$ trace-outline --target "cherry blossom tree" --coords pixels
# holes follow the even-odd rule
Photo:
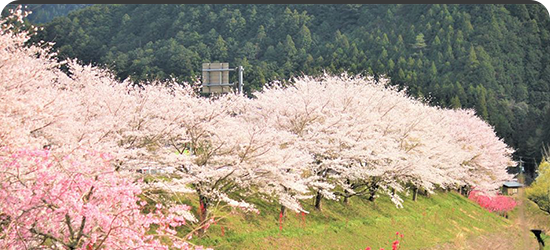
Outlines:
[[[186,104],[187,110],[180,110],[179,115],[186,118],[180,120],[180,133],[170,133],[165,142],[172,155],[164,158],[179,157],[177,177],[167,182],[159,184],[175,189],[189,184],[199,196],[201,212],[201,219],[207,219],[208,207],[219,201],[223,201],[245,209],[255,211],[254,207],[245,201],[235,199],[232,193],[238,190],[240,196],[259,194],[269,199],[275,198],[284,206],[296,211],[303,211],[297,198],[305,194],[308,190],[301,177],[309,156],[293,147],[294,135],[282,131],[278,131],[270,127],[262,118],[246,111],[250,101],[239,95],[228,95],[212,99],[197,97]],[[189,150],[190,154],[174,154],[174,152],[183,152]],[[182,106],[178,103],[173,103],[172,105]]]
[[[168,246],[160,244],[159,237],[167,237],[178,249],[189,249],[193,246],[177,236],[175,228],[194,218],[189,212],[189,206],[178,205],[165,210],[159,208],[148,214],[141,213],[143,204],[137,196],[142,193],[142,186],[117,170],[113,164],[125,149],[131,150],[132,146],[125,142],[129,133],[139,127],[131,126],[133,119],[121,119],[139,104],[139,95],[130,95],[129,88],[121,84],[117,85],[102,71],[89,67],[80,67],[73,62],[68,62],[74,71],[71,77],[60,71],[53,54],[37,46],[24,46],[29,34],[24,32],[13,32],[13,25],[3,21],[0,37],[0,60],[2,64],[0,68],[0,149],[0,245],[2,249],[22,249],[47,247],[54,249],[124,249],[132,248],[168,249]],[[124,105],[127,101],[132,101],[128,108]],[[19,8],[17,15],[24,15]],[[108,97],[114,98],[115,102],[110,102]],[[118,119],[124,125],[116,125]],[[107,154],[111,149],[114,154]]]
[[[157,185],[176,191],[188,191],[190,186],[199,196],[202,209],[201,220],[207,220],[207,207],[216,201],[224,201],[232,205],[253,209],[250,204],[231,198],[236,189],[276,199],[283,205],[297,211],[302,211],[297,199],[308,191],[301,177],[304,164],[297,163],[308,160],[308,155],[294,149],[291,134],[280,133],[262,123],[261,118],[239,112],[236,105],[246,104],[245,98],[234,95],[212,99],[197,96],[191,87],[167,83],[151,83],[140,87],[127,82],[118,82],[106,71],[93,67],[80,65],[74,61],[64,62],[70,73],[69,77],[61,72],[47,49],[35,47],[25,47],[24,43],[28,37],[6,31],[3,37],[2,59],[9,67],[3,67],[1,72],[8,80],[2,86],[6,91],[2,93],[3,107],[2,125],[6,132],[2,137],[3,145],[41,148],[46,145],[57,155],[73,153],[81,149],[93,149],[99,152],[110,152],[112,167],[131,178],[131,173],[143,166],[178,167],[177,176],[170,181]],[[181,154],[186,150],[190,150],[191,154]],[[36,59],[35,54],[46,55]]]
[[[194,218],[189,211],[190,207],[183,205],[171,208],[170,213],[161,211],[145,214],[141,212],[143,203],[137,196],[142,192],[140,186],[112,169],[109,155],[91,151],[66,156],[60,159],[56,158],[49,150],[34,150],[1,148],[0,153],[0,238],[0,246],[4,249],[26,249],[47,246],[54,249],[124,249],[133,248],[168,249],[167,245],[162,245],[157,237],[147,234],[153,224],[158,225],[156,233],[170,238],[174,244],[180,248],[188,249],[192,246],[176,236],[175,228]]]
[[[46,144],[46,140],[37,136],[21,136],[25,135],[38,135],[41,128],[46,127],[55,122],[63,113],[55,106],[51,105],[58,95],[56,90],[46,86],[49,79],[67,79],[65,75],[58,71],[54,70],[59,64],[52,60],[53,55],[36,46],[27,47],[23,44],[30,38],[26,32],[14,33],[13,29],[14,25],[3,19],[0,40],[0,57],[1,61],[0,74],[2,78],[0,96],[0,145],[4,146],[17,145],[31,145],[41,146]],[[42,98],[33,98],[35,94]]]
[[[437,187],[448,188],[457,186],[467,180],[476,179],[471,174],[484,168],[493,169],[491,173],[478,179],[477,183],[488,183],[496,175],[501,175],[494,183],[504,179],[503,171],[511,163],[510,150],[496,137],[492,128],[476,117],[468,116],[469,120],[453,119],[454,112],[469,112],[447,110],[429,106],[388,85],[388,80],[383,78],[376,81],[371,77],[349,77],[344,75],[340,77],[327,76],[316,78],[305,77],[295,80],[290,88],[274,85],[257,93],[254,102],[260,112],[279,130],[289,131],[298,136],[300,148],[314,156],[314,162],[310,164],[309,186],[316,192],[316,205],[319,209],[322,197],[335,199],[337,194],[346,198],[367,192],[372,200],[377,190],[382,190],[392,197],[397,206],[401,205],[402,200],[396,193],[404,190],[405,186],[412,185],[414,189],[422,188],[431,192]],[[477,139],[485,142],[468,141],[473,145],[482,144],[472,151],[464,145],[466,138],[461,138],[462,134],[473,140]],[[489,158],[499,156],[492,162],[479,162],[482,155]],[[479,126],[466,126],[461,123],[474,121]],[[472,131],[483,129],[478,133]]]
[[[309,164],[310,170],[309,185],[316,193],[316,207],[320,209],[321,197],[336,199],[335,187],[340,186],[347,195],[357,193],[354,189],[370,178],[383,177],[384,182],[377,180],[376,184],[385,187],[398,183],[392,180],[398,173],[395,164],[399,158],[397,133],[388,133],[391,120],[383,118],[391,109],[387,110],[385,106],[380,106],[389,97],[399,97],[398,92],[386,89],[383,83],[375,83],[373,78],[326,77],[319,80],[305,77],[294,82],[293,86],[287,88],[279,86],[269,87],[257,94],[255,102],[274,125],[278,129],[292,132],[300,138],[300,147],[314,156],[314,162]],[[373,185],[369,183],[363,186]]]
[[[501,186],[503,182],[510,179],[511,175],[507,173],[506,167],[516,165],[511,157],[513,150],[504,143],[502,139],[498,138],[493,128],[488,124],[475,115],[474,111],[470,110],[447,110],[447,117],[451,123],[450,132],[456,142],[467,155],[464,159],[462,165],[468,172],[459,179],[463,185],[467,185],[479,191],[487,193],[495,193]]]

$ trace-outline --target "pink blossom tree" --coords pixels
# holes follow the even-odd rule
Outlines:
[[[511,157],[513,150],[504,143],[502,139],[498,138],[493,128],[474,114],[473,110],[447,110],[447,116],[451,124],[450,131],[455,141],[467,155],[463,160],[462,167],[466,170],[466,174],[458,177],[461,184],[469,186],[479,191],[494,194],[501,186],[503,182],[512,178],[506,171],[506,167],[516,165]]]
[[[301,179],[303,164],[296,163],[306,160],[309,156],[293,148],[291,134],[280,133],[264,125],[260,118],[246,114],[236,115],[237,105],[246,103],[245,98],[234,95],[213,99],[202,98],[196,95],[191,87],[167,83],[157,83],[136,87],[128,82],[117,82],[108,72],[89,66],[83,66],[73,61],[65,62],[71,73],[70,78],[59,70],[47,50],[36,47],[26,47],[22,45],[28,37],[6,31],[3,37],[3,59],[9,67],[3,67],[1,73],[8,79],[2,87],[7,91],[2,93],[3,107],[2,126],[6,128],[2,138],[4,145],[41,147],[47,145],[58,155],[68,154],[80,149],[92,148],[97,151],[111,153],[113,168],[130,177],[135,170],[145,166],[180,167],[176,178],[158,185],[176,192],[194,189],[199,195],[202,209],[201,218],[206,221],[207,207],[215,201],[224,201],[230,204],[253,209],[250,204],[230,198],[234,189],[250,190],[269,198],[275,198],[285,206],[297,211],[302,211],[296,198],[308,191]],[[46,55],[41,58],[33,58],[36,53]],[[189,149],[191,154],[180,154]]]
[[[398,105],[406,106],[411,102],[401,93],[389,88],[383,83],[375,83],[373,78],[353,78],[345,77],[326,77],[319,79],[308,78],[296,79],[293,86],[285,88],[278,86],[267,88],[256,94],[255,104],[259,106],[259,110],[280,130],[289,131],[298,136],[300,148],[314,156],[314,162],[310,166],[310,186],[316,193],[316,206],[319,210],[322,197],[331,198],[341,195],[346,197],[363,192],[367,189],[378,186],[384,187],[400,187],[396,179],[401,174],[399,162],[406,157],[400,146],[403,142],[403,135],[392,117],[401,114],[397,112],[387,115]],[[335,191],[334,187],[340,187],[344,192]],[[363,191],[356,191],[362,187]]]
[[[59,65],[46,49],[33,46],[28,47],[23,44],[29,38],[26,32],[14,33],[11,25],[4,21],[0,35],[0,60],[3,65],[0,69],[0,146],[0,246],[4,249],[20,249],[48,247],[55,249],[121,249],[136,248],[165,249],[169,247],[159,243],[159,237],[166,237],[178,248],[191,248],[191,244],[176,236],[175,228],[184,225],[186,221],[194,219],[186,205],[175,206],[165,211],[159,209],[149,214],[142,213],[142,204],[137,196],[143,191],[140,183],[126,177],[113,166],[120,156],[129,155],[125,149],[139,148],[125,142],[130,132],[141,127],[132,125],[132,119],[121,119],[141,102],[134,101],[125,106],[125,101],[140,100],[138,95],[128,95],[129,88],[115,82],[105,73],[91,67],[83,67],[71,62],[73,73],[71,79],[58,69]],[[118,119],[124,125],[116,125]],[[116,99],[114,103],[108,97]],[[110,151],[114,154],[102,153]]]
[[[141,212],[143,203],[137,196],[142,192],[139,185],[122,176],[111,167],[109,155],[91,151],[66,156],[58,160],[49,150],[10,149],[5,147],[0,150],[0,248],[5,249],[21,249],[38,248],[47,246],[54,249],[124,249],[133,248],[168,249],[167,245],[162,245],[157,236],[168,237],[179,249],[187,249],[193,246],[176,236],[175,228],[184,225],[186,221],[195,219],[189,212],[189,206],[172,207],[169,214],[160,210],[146,214]],[[154,234],[148,234],[152,224],[159,225]]]
[[[202,219],[206,219],[209,207],[219,201],[223,201],[242,208],[255,211],[254,207],[245,201],[232,198],[232,192],[239,190],[240,194],[245,196],[259,194],[269,199],[275,198],[284,206],[296,211],[303,211],[296,197],[300,196],[308,191],[301,178],[305,164],[309,159],[308,155],[296,149],[293,145],[294,138],[292,134],[276,130],[270,127],[263,118],[246,111],[250,101],[241,96],[233,95],[227,95],[213,99],[208,99],[196,96],[186,105],[187,109],[179,112],[180,116],[185,118],[180,120],[180,133],[171,133],[166,137],[165,148],[172,151],[172,156],[168,155],[163,159],[176,156],[179,166],[177,173],[179,177],[160,184],[173,189],[177,189],[189,185],[199,196]],[[174,154],[173,151],[182,152],[189,150],[190,154]],[[172,104],[181,106],[177,102]]]
[[[490,127],[479,119],[473,122],[483,122],[476,127],[462,125],[470,120],[453,119],[451,111],[429,106],[407,96],[404,92],[387,85],[388,80],[382,78],[378,82],[371,78],[342,76],[338,77],[325,76],[317,79],[307,77],[296,79],[290,87],[273,86],[255,94],[257,98],[253,101],[263,115],[268,118],[275,128],[284,131],[290,131],[298,137],[300,148],[314,156],[314,161],[310,166],[309,186],[316,194],[316,205],[319,209],[321,197],[334,198],[338,195],[348,197],[369,192],[372,199],[377,190],[381,189],[390,195],[398,207],[403,200],[395,193],[404,190],[405,185],[412,184],[414,189],[422,188],[430,192],[437,187],[449,188],[455,187],[470,177],[472,173],[468,163],[476,156],[463,143],[460,133],[469,134],[471,139],[476,138],[485,142],[471,142],[472,144],[497,145],[493,147],[479,146],[477,159],[482,154],[486,157],[490,154],[500,157],[494,162],[479,162],[475,169],[494,168],[494,174],[501,176],[496,182],[502,180],[502,173],[511,161],[509,149],[505,149]],[[485,178],[478,183],[486,183],[492,178]],[[472,131],[482,128],[482,132],[476,134]]]

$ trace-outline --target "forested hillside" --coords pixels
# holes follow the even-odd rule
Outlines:
[[[479,116],[488,121],[505,141],[517,149],[516,154],[529,164],[539,157],[541,145],[550,143],[550,17],[547,10],[541,4],[515,5],[484,5],[96,5],[54,20],[35,38],[54,42],[62,57],[76,57],[84,62],[103,65],[114,70],[120,79],[126,78],[141,81],[174,77],[182,81],[194,80],[200,75],[201,63],[219,61],[245,66],[245,92],[260,88],[264,83],[274,80],[283,80],[296,75],[345,72],[378,75],[387,74],[394,84],[406,87],[412,95],[427,98],[432,104],[456,108],[474,108]]]
[[[25,19],[33,23],[45,23],[50,21],[56,17],[63,16],[67,15],[69,12],[80,9],[91,5],[89,4],[28,4],[26,9],[33,12]],[[18,4],[8,4],[2,11],[2,16],[7,16],[9,13],[8,9],[13,9],[17,8]]]

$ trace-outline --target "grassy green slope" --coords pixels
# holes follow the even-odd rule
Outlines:
[[[362,249],[366,247],[391,249],[391,244],[396,238],[397,231],[404,235],[400,249],[423,249],[451,243],[478,236],[498,233],[504,231],[516,230],[512,221],[488,212],[456,193],[438,193],[428,197],[421,197],[415,202],[407,198],[404,203],[404,208],[397,209],[386,196],[382,196],[374,203],[355,197],[348,206],[336,201],[325,201],[322,212],[315,211],[310,201],[306,201],[305,208],[312,213],[305,215],[305,225],[301,215],[289,211],[284,220],[283,230],[279,232],[279,207],[267,203],[259,202],[257,204],[261,211],[259,215],[238,213],[227,216],[223,221],[212,226],[204,237],[192,239],[192,242],[218,249]],[[222,237],[222,225],[225,229]]]

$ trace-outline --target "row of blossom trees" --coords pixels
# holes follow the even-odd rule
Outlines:
[[[296,80],[291,87],[274,86],[257,93],[248,112],[269,119],[271,124],[280,131],[292,132],[297,138],[296,143],[298,148],[313,158],[308,164],[308,187],[316,192],[316,207],[320,208],[321,198],[347,197],[367,193],[373,198],[378,188],[390,195],[397,206],[401,206],[401,199],[396,193],[407,188],[417,189],[421,188],[431,192],[437,187],[454,188],[465,185],[474,186],[479,190],[494,191],[509,177],[505,169],[512,164],[511,156],[512,150],[496,136],[491,126],[477,117],[469,110],[450,110],[431,107],[409,97],[404,92],[388,86],[386,79],[376,80],[371,77],[325,76],[317,79],[307,77]]]
[[[143,184],[119,169],[126,163],[144,162],[148,152],[146,148],[152,145],[146,137],[161,134],[148,127],[151,133],[145,136],[143,126],[150,126],[148,116],[155,116],[144,108],[149,100],[143,91],[115,81],[106,73],[91,67],[84,67],[72,62],[57,62],[54,54],[48,52],[48,44],[43,48],[36,46],[27,47],[28,33],[19,31],[19,22],[25,15],[19,8],[12,17],[3,20],[0,35],[0,249],[169,249],[162,239],[178,249],[190,249],[195,247],[184,237],[178,235],[175,229],[195,220],[188,205],[176,204],[168,208],[158,206],[148,213],[142,213],[147,204],[138,197],[143,193]],[[64,74],[59,68],[63,63],[71,69],[71,75]]]
[[[0,224],[0,245],[27,248],[43,245],[70,248],[130,248],[149,244],[162,248],[156,237],[142,237],[152,223],[162,225],[156,232],[171,239],[175,245],[185,248],[190,245],[177,237],[173,229],[193,219],[187,206],[174,206],[171,210],[145,215],[141,213],[137,195],[150,185],[174,192],[195,192],[198,197],[200,223],[210,221],[209,208],[220,201],[250,211],[258,211],[242,197],[254,196],[278,202],[284,208],[304,212],[300,200],[313,197],[319,210],[323,198],[333,199],[364,195],[372,199],[379,193],[388,193],[397,206],[403,206],[400,194],[409,189],[455,188],[466,185],[485,191],[494,191],[508,176],[504,168],[512,164],[511,151],[495,134],[491,127],[468,110],[448,110],[429,106],[388,85],[388,80],[369,77],[328,76],[296,79],[288,86],[273,84],[256,93],[252,100],[236,93],[205,98],[198,95],[193,86],[176,84],[172,82],[137,85],[127,82],[118,82],[107,72],[95,67],[80,65],[74,61],[58,62],[46,46],[25,46],[28,33],[12,31],[14,27],[4,22],[0,39]],[[135,180],[136,170],[148,166],[175,169],[171,176],[148,184]],[[69,69],[69,75],[60,70],[60,64]]]

